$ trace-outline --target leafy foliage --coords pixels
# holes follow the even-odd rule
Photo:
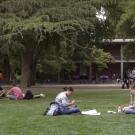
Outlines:
[[[117,25],[117,32],[119,37],[126,38],[130,38],[134,39],[135,37],[135,13],[134,15],[135,9],[135,1],[131,0],[130,0],[126,2],[126,6],[124,7],[124,11],[120,18],[120,20]],[[127,44],[124,48],[124,56],[126,60],[130,59],[134,59],[135,57],[135,53],[134,49],[135,51],[134,43],[130,43],[132,44]]]
[[[5,35],[0,38],[0,42],[2,43],[0,47],[2,51],[6,53],[10,56],[16,56],[25,58],[27,56],[26,61],[29,56],[33,63],[38,63],[38,65],[43,65],[42,67],[48,71],[50,69],[54,72],[59,72],[63,69],[69,72],[75,69],[74,61],[75,57],[79,57],[82,62],[86,64],[93,63],[97,63],[97,65],[102,65],[102,67],[106,67],[106,62],[110,59],[110,55],[105,53],[100,49],[99,49],[94,46],[96,42],[101,40],[108,35],[110,31],[107,27],[111,24],[107,21],[103,22],[99,22],[95,15],[97,10],[101,7],[102,0],[80,0],[68,0],[70,1],[62,0],[64,1],[56,0],[22,0],[8,0],[0,3],[0,35]],[[28,67],[35,67],[32,65]]]

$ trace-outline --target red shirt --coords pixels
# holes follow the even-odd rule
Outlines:
[[[3,73],[0,73],[0,80],[4,80],[4,78]]]
[[[22,90],[18,87],[15,86],[13,87],[9,90],[13,95],[17,97],[17,99],[23,99],[23,95]]]

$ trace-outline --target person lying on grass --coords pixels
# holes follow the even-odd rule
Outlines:
[[[27,99],[27,100],[40,98],[43,97],[45,97],[45,95],[41,93],[39,94],[34,95],[31,90],[27,90],[25,94],[24,95],[23,99]]]
[[[131,87],[129,91],[130,95],[130,105],[125,107],[120,107],[120,112],[123,112],[127,114],[135,114],[135,84],[132,88]]]
[[[12,84],[11,88],[9,89],[6,95],[8,96],[5,96],[12,100],[19,100],[23,99],[23,93],[21,89],[17,86],[15,85],[17,84]]]
[[[55,101],[57,103],[60,105],[60,114],[81,114],[80,110],[77,108],[75,100],[69,101],[68,97],[72,95],[74,90],[72,87],[65,87],[63,92],[60,93],[56,96]]]
[[[44,93],[43,95],[42,93],[38,95],[34,95],[31,91],[32,90],[27,90],[25,94],[24,94],[20,88],[14,84],[13,84],[11,88],[12,89],[9,89],[7,93],[5,93],[7,98],[8,98],[12,100],[18,100],[27,99],[28,100],[36,98],[44,97]]]

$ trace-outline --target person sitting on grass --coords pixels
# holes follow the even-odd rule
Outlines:
[[[60,112],[58,113],[63,114],[69,114],[67,115],[72,114],[81,114],[80,110],[78,109],[76,105],[75,100],[74,100],[70,102],[68,98],[68,97],[72,95],[74,90],[72,87],[65,87],[63,92],[59,93],[56,97],[55,100],[55,102],[59,104],[60,108]]]
[[[17,88],[16,84],[12,84],[11,90],[10,88],[7,93],[7,97],[12,100],[22,100],[23,98],[23,94],[22,90],[18,87]]]
[[[130,90],[130,105],[125,107],[120,107],[121,111],[120,109],[120,112],[123,112],[127,114],[135,114],[135,84]]]

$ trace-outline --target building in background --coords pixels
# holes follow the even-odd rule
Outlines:
[[[65,71],[61,71],[61,73],[57,75],[55,74],[49,75],[51,74],[42,74],[42,80],[44,84],[44,82],[51,83],[59,82],[70,83],[87,83],[103,82],[113,82],[117,80],[123,80],[123,73],[130,69],[131,71],[135,66],[135,60],[127,60],[129,61],[124,60],[123,52],[123,48],[126,44],[130,43],[134,43],[135,41],[134,39],[114,39],[112,40],[103,40],[103,42],[101,44],[101,48],[106,52],[108,52],[112,54],[113,60],[108,62],[108,68],[100,71],[93,65],[91,67],[85,66],[83,65],[81,61],[75,61],[76,66],[76,70],[70,74]],[[44,80],[46,81],[43,81]]]
[[[113,75],[117,75],[115,74],[119,75],[120,79],[123,80],[123,76],[124,72],[125,72],[130,69],[132,70],[135,66],[135,60],[130,60],[126,61],[124,58],[124,54],[123,50],[124,46],[128,44],[129,43],[134,43],[135,41],[134,39],[116,39],[112,40],[104,40],[103,42],[102,49],[103,47],[104,51],[109,52],[111,53],[114,59],[114,62],[112,62],[108,63],[108,69],[103,70],[101,73],[102,75],[105,74],[109,76],[112,76],[113,78]]]

